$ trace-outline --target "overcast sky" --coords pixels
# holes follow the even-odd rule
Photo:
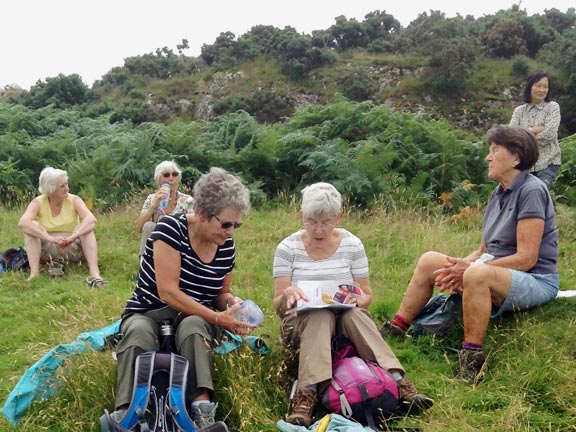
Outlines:
[[[314,30],[325,29],[335,23],[335,17],[342,15],[362,21],[367,13],[377,10],[386,11],[406,26],[420,14],[438,9],[448,17],[472,15],[477,18],[517,4],[517,0],[482,0],[478,1],[434,0],[402,0],[396,1],[352,0],[156,0],[7,0],[0,2],[0,88],[13,83],[27,89],[38,81],[61,74],[79,74],[89,86],[112,68],[123,65],[124,58],[153,52],[158,48],[166,46],[176,51],[176,47],[184,38],[189,40],[190,50],[184,51],[186,55],[199,56],[202,44],[212,44],[220,32],[231,31],[238,37],[257,25],[270,25],[280,28],[291,26],[308,35]],[[546,9],[556,8],[563,12],[576,5],[575,0],[522,0],[520,6],[530,15],[541,13]]]

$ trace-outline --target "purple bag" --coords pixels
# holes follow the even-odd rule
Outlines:
[[[336,352],[333,358],[333,369],[331,383],[323,395],[322,400],[324,407],[330,411],[351,418],[365,425],[375,426],[376,419],[385,420],[400,413],[398,389],[396,382],[389,372],[383,369],[375,363],[358,357],[355,349],[352,345],[348,345]]]

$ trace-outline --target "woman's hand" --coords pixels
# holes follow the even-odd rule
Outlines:
[[[238,335],[249,335],[256,327],[256,326],[247,322],[238,320],[233,316],[242,306],[241,301],[234,304],[224,311],[220,312],[217,312],[216,319],[216,325]]]
[[[434,284],[439,287],[440,292],[448,290],[450,294],[457,293],[462,295],[463,289],[463,272],[469,267],[471,263],[460,258],[448,257],[442,268],[434,272],[435,279]]]
[[[308,303],[309,299],[299,287],[295,286],[289,286],[284,290],[283,295],[283,302],[285,306],[286,311],[295,307],[300,299]]]
[[[151,207],[155,209],[159,206],[161,199],[165,197],[170,195],[170,192],[165,190],[162,186],[155,192],[153,201]]]

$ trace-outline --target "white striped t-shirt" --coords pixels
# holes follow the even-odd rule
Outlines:
[[[350,283],[357,279],[369,277],[368,259],[364,247],[360,239],[345,229],[340,229],[342,236],[341,243],[336,251],[328,258],[319,260],[311,259],[306,252],[302,238],[302,231],[297,232],[282,240],[276,249],[273,266],[273,277],[290,277],[293,284],[304,280],[325,281],[336,281],[340,283]]]

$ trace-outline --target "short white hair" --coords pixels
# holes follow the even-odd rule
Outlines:
[[[68,181],[68,176],[67,171],[47,166],[41,172],[39,178],[39,185],[38,189],[40,193],[50,197],[56,189],[57,185],[57,180],[60,178],[64,178],[67,183]]]
[[[159,186],[161,183],[161,177],[164,172],[178,172],[180,177],[182,173],[181,169],[177,165],[174,161],[166,161],[166,160],[161,162],[156,166],[154,174],[154,179]]]
[[[305,187],[302,191],[302,201],[301,210],[304,215],[312,217],[335,217],[340,213],[342,205],[342,198],[340,192],[331,184],[323,182],[319,182]]]

